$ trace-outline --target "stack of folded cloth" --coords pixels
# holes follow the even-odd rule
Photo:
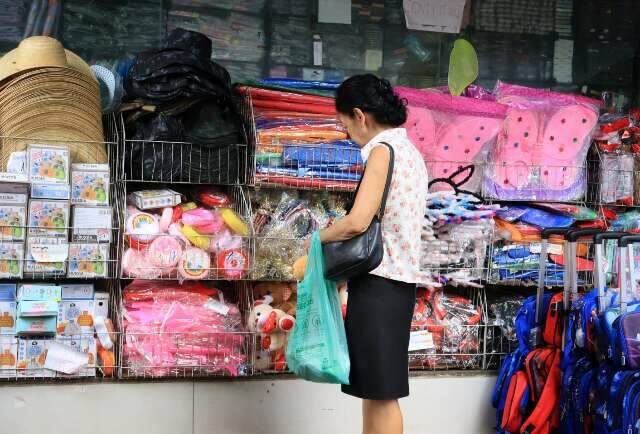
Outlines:
[[[181,29],[170,32],[165,48],[143,52],[137,55],[125,79],[125,90],[129,101],[126,122],[133,140],[126,150],[127,174],[131,179],[174,182],[211,183],[227,184],[238,182],[241,171],[240,143],[246,143],[246,137],[239,112],[232,96],[229,74],[223,67],[211,61],[212,47],[211,42],[205,35]]]
[[[361,176],[362,160],[359,147],[348,139],[346,130],[337,122],[334,99],[328,95],[338,86],[334,83],[312,82],[281,79],[277,80],[265,80],[259,84],[240,87],[241,92],[250,95],[256,122],[256,181],[263,183],[294,186],[301,188],[323,188],[345,190],[352,190]]]

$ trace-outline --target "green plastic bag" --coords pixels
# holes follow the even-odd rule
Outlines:
[[[304,279],[298,286],[297,297],[296,323],[289,340],[286,352],[286,358],[289,368],[298,376],[310,381],[322,383],[349,384],[350,363],[345,331],[337,288],[335,283],[324,278],[324,265],[322,248],[318,232],[314,232],[312,239]]]

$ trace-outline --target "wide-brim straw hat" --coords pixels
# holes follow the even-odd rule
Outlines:
[[[72,163],[103,163],[107,161],[107,154],[104,143],[99,84],[88,65],[75,54],[65,49],[57,40],[47,37],[31,37],[22,41],[18,47],[0,59],[0,169],[5,171],[11,153],[25,150],[29,144],[45,144],[69,146]]]

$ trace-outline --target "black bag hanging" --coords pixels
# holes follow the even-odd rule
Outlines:
[[[374,217],[368,229],[363,233],[349,240],[327,243],[323,245],[323,252],[325,269],[324,274],[327,279],[335,281],[346,281],[356,276],[368,273],[378,267],[382,261],[384,254],[382,234],[382,223],[394,168],[394,150],[388,143],[382,142],[390,150],[390,160],[384,192],[378,213]],[[357,196],[364,173],[354,195]]]

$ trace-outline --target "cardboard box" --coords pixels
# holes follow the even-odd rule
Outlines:
[[[109,189],[110,181],[108,164],[72,164],[71,189],[72,189],[71,200],[72,204],[109,205]]]
[[[27,251],[25,257],[26,259],[24,269],[24,273],[29,276],[39,277],[40,276],[46,277],[51,276],[64,276],[66,273],[69,245],[65,239],[50,237],[29,237],[27,240]]]
[[[132,193],[132,198],[136,207],[141,210],[154,209],[176,206],[181,203],[181,194],[169,189],[160,189],[158,190],[143,190]]]
[[[0,204],[0,240],[5,240],[24,241],[26,232],[27,214],[27,209],[25,205],[16,205]]]
[[[86,377],[94,377],[96,374],[96,365],[97,355],[96,340],[94,336],[90,335],[82,335],[84,336],[71,338],[65,337],[57,337],[56,341],[72,348],[76,351],[88,355],[88,363],[86,367],[80,369],[80,371],[76,374],[65,374],[58,371],[57,376],[63,378]]]
[[[23,277],[24,255],[24,242],[0,242],[0,278],[7,279],[13,279],[17,278],[19,279]]]
[[[82,284],[65,284],[61,285],[62,300],[94,300],[95,290],[94,285],[90,283],[84,283]]]
[[[48,300],[40,301],[26,300],[20,302],[18,306],[18,317],[38,317],[57,316],[59,311],[59,301]]]
[[[37,184],[33,183],[31,187],[31,199],[44,199],[65,200],[69,200],[71,193],[71,189],[70,185],[66,184]]]
[[[92,298],[87,300],[64,300],[59,304],[57,331],[57,336],[77,336],[85,334],[92,334],[94,330],[94,307],[95,303]]]
[[[29,194],[28,187],[26,184],[10,183],[0,183],[0,203],[10,205],[27,205]]]
[[[30,145],[27,150],[28,157],[29,177],[30,182],[34,183],[49,184],[69,184],[69,177],[70,155],[68,147],[59,146],[37,145]]]
[[[29,228],[28,232],[30,236],[44,236],[57,237],[67,239],[69,223],[70,206],[68,201],[54,200],[41,200],[31,200],[29,203],[28,224]]]
[[[48,378],[55,378],[56,372],[43,368],[46,360],[48,344],[52,340],[42,339],[19,339],[18,344],[17,369],[17,376],[25,378],[31,377]]]
[[[18,316],[16,324],[17,335],[22,336],[45,336],[54,335],[56,332],[56,322],[57,318],[56,316],[36,317],[24,317]]]
[[[18,301],[32,300],[36,301],[47,300],[60,301],[62,298],[62,287],[56,285],[44,284],[22,284],[18,286],[17,297]]]
[[[109,304],[110,294],[106,292],[96,292],[94,299],[94,317],[98,317],[109,318]]]
[[[4,336],[0,335],[0,378],[13,378],[17,375],[16,371],[18,351],[18,341],[16,337],[12,336]]]
[[[77,205],[73,207],[73,221],[72,242],[111,242],[112,214],[112,207],[84,206]]]
[[[71,278],[106,278],[108,274],[109,244],[85,243],[71,243],[69,246],[69,259],[67,276]]]
[[[16,284],[0,284],[0,337],[8,335],[15,335],[17,311],[16,292]]]

